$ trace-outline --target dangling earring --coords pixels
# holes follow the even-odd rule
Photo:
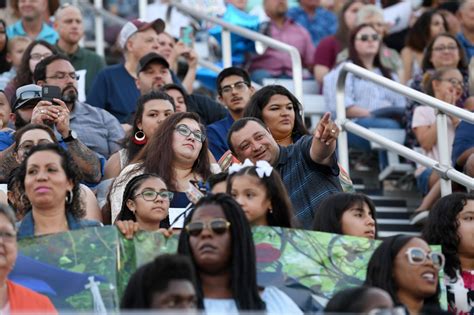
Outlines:
[[[273,214],[273,209],[271,208],[269,208],[269,213],[272,214]]]
[[[142,130],[138,130],[134,135],[132,138],[132,140],[135,144],[139,145],[143,145],[147,143],[146,135],[145,134]]]
[[[72,190],[68,190],[70,191],[67,191],[66,198],[65,197],[66,203],[68,205],[72,204],[73,200],[73,194]]]

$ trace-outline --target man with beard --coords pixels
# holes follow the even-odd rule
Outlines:
[[[72,65],[66,56],[62,55],[53,55],[42,60],[36,67],[34,73],[34,81],[40,86],[49,85],[58,86],[61,90],[62,99],[66,108],[61,109],[60,106],[52,105],[48,102],[40,102],[35,108],[35,110],[45,111],[41,119],[52,120],[56,117],[52,114],[59,109],[67,122],[70,129],[60,130],[56,123],[56,129],[64,140],[73,133],[77,133],[77,138],[81,140],[88,148],[107,158],[121,148],[120,142],[125,136],[124,131],[117,119],[105,110],[78,101],[77,80],[78,78]]]
[[[12,107],[12,111],[11,118],[14,123],[17,130],[30,123],[36,123],[45,124],[55,129],[62,137],[62,144],[69,152],[73,158],[82,174],[84,183],[94,184],[100,181],[102,175],[101,168],[101,163],[106,161],[83,144],[71,130],[69,127],[69,110],[65,103],[60,99],[55,99],[56,106],[50,102],[42,99],[42,90],[40,86],[33,84],[19,87],[16,91],[16,100]],[[11,171],[19,166],[16,157],[15,147],[13,137],[9,147],[0,152],[0,183],[6,182]]]
[[[304,78],[310,78],[313,65],[313,59],[315,48],[312,42],[310,34],[306,29],[287,17],[288,5],[287,0],[264,0],[263,4],[265,13],[271,21],[262,23],[261,32],[274,39],[295,47],[299,51],[301,58],[303,68],[309,69],[303,73]],[[292,77],[292,65],[290,56],[287,52],[281,51],[268,47],[263,54],[254,56],[251,61],[249,71],[253,80],[261,85],[264,78],[287,78]]]
[[[223,70],[219,73],[216,82],[219,101],[227,107],[228,111],[226,117],[208,126],[207,134],[209,141],[209,148],[217,161],[219,160],[229,148],[227,144],[227,134],[234,121],[242,118],[244,110],[248,102],[255,90],[251,85],[250,77],[246,71],[237,67],[231,67]]]

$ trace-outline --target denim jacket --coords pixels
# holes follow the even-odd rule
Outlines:
[[[18,231],[17,236],[18,239],[29,237],[34,237],[34,221],[32,213],[32,209],[24,216],[23,220],[18,223],[17,224]],[[69,230],[75,230],[87,227],[94,227],[101,226],[100,222],[89,220],[84,220],[76,219],[71,213],[67,212],[66,215]]]

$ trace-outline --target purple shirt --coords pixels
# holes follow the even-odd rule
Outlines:
[[[270,22],[269,36],[276,40],[286,43],[297,48],[300,53],[303,67],[312,67],[315,48],[312,43],[311,37],[308,31],[301,26],[295,23],[288,18],[281,29],[275,23]],[[259,69],[265,69],[273,76],[278,76],[284,74],[291,76],[292,74],[292,68],[291,57],[287,52],[281,51],[268,47],[262,55],[256,55],[252,60],[250,67],[250,72]]]

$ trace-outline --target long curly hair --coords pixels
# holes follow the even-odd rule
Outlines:
[[[78,168],[69,153],[57,144],[52,143],[48,144],[41,144],[33,147],[29,152],[19,167],[18,176],[17,180],[19,181],[20,189],[25,194],[25,180],[27,167],[29,158],[34,154],[38,152],[49,151],[57,154],[61,160],[61,166],[66,174],[66,178],[73,183],[72,193],[73,195],[72,200],[69,204],[65,202],[65,211],[71,213],[76,219],[80,219],[85,216],[85,211],[81,203],[80,174]]]
[[[147,173],[154,173],[160,175],[171,191],[177,191],[176,173],[173,166],[175,159],[175,153],[171,150],[173,141],[173,136],[176,126],[184,119],[188,119],[195,120],[199,125],[202,133],[205,134],[205,127],[200,122],[199,116],[195,113],[189,112],[184,112],[180,113],[176,113],[166,118],[156,131],[155,134],[160,136],[153,137],[139,154],[137,160],[143,162],[140,168]],[[211,175],[210,167],[210,163],[208,151],[208,140],[206,136],[206,140],[202,143],[202,147],[200,152],[192,167],[192,172],[201,176],[204,181]]]
[[[458,232],[459,225],[458,215],[466,205],[469,200],[474,200],[474,194],[460,193],[453,193],[443,197],[437,201],[430,211],[428,221],[423,230],[422,237],[430,244],[442,245],[442,251],[445,256],[446,260],[444,268],[445,273],[451,278],[456,278],[456,271],[460,269],[460,261],[457,253],[460,240],[460,236]]]

